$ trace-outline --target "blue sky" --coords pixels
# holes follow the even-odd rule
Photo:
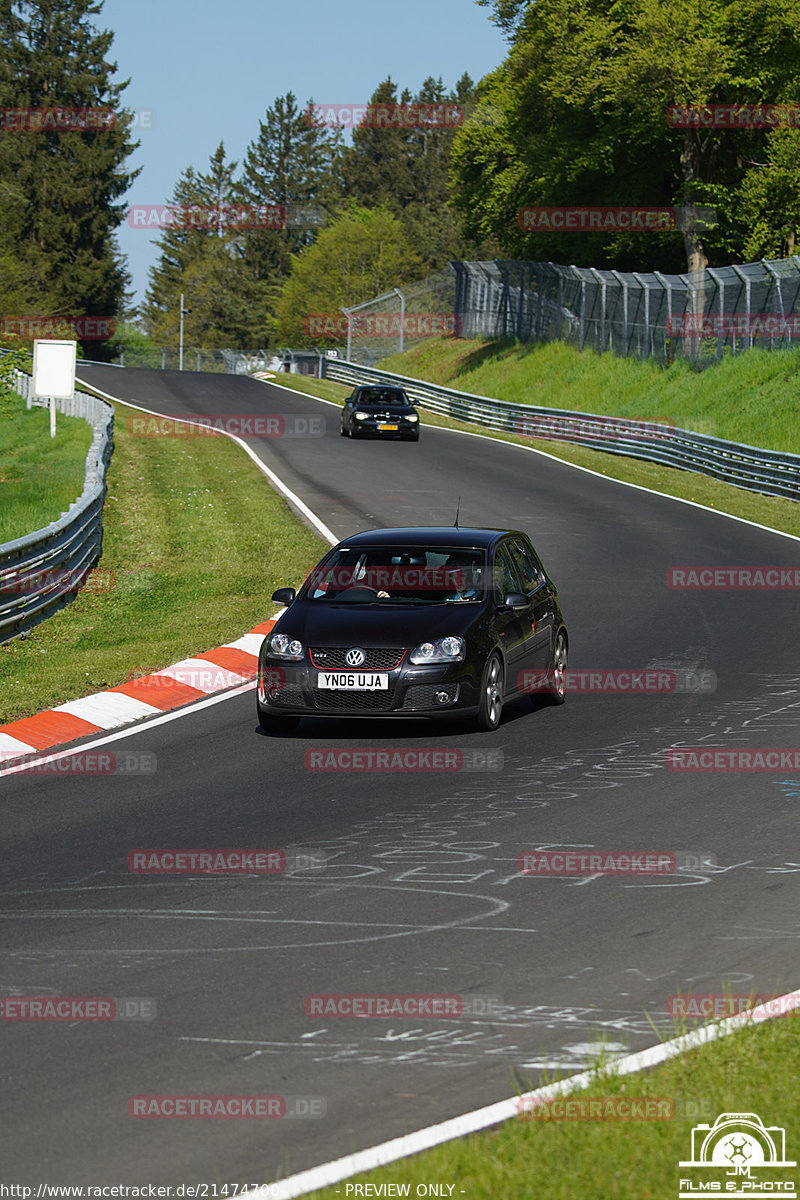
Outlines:
[[[416,91],[427,76],[441,77],[448,91],[466,70],[476,82],[504,60],[507,44],[485,9],[468,0],[297,0],[285,3],[253,0],[197,0],[183,7],[174,0],[106,0],[95,26],[114,32],[110,59],[118,61],[119,78],[132,80],[124,95],[124,106],[141,114],[140,146],[130,162],[143,168],[125,198],[125,204],[162,204],[169,199],[180,173],[191,165],[202,171],[221,140],[229,157],[241,161],[247,146],[258,134],[258,124],[275,99],[291,89],[300,101],[344,104],[366,102],[379,82],[389,76],[402,88]],[[120,226],[119,243],[128,260],[137,301],[143,298],[150,266],[157,258],[152,232]]]

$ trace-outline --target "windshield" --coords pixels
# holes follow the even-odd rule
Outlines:
[[[304,599],[327,602],[429,605],[475,603],[483,599],[486,575],[484,554],[481,550],[455,547],[439,547],[432,549],[421,547],[388,545],[365,548],[340,548],[323,564],[314,571],[305,584]]]
[[[381,388],[367,388],[360,391],[358,404],[394,407],[406,407],[409,403],[403,391]]]

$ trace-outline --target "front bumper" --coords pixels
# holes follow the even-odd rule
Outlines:
[[[410,422],[399,419],[395,422],[390,422],[373,420],[353,421],[352,425],[353,431],[357,434],[366,433],[383,438],[416,438],[419,434],[419,422]],[[397,429],[380,428],[380,425],[397,424]]]
[[[474,715],[478,711],[479,681],[466,662],[414,666],[404,660],[398,667],[383,673],[388,675],[388,689],[371,691],[323,689],[316,686],[321,670],[308,662],[290,663],[262,655],[259,665],[258,694],[259,704],[265,712],[273,715],[358,716],[406,716],[437,717]],[[376,669],[367,667],[360,671],[373,674]],[[335,673],[343,673],[342,668],[336,666]]]

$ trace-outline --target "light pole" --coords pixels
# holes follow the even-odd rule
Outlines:
[[[400,334],[400,353],[402,354],[404,350],[404,328],[405,306],[405,298],[403,294],[396,286],[393,290],[396,295],[400,297],[401,311]]]
[[[184,316],[190,313],[191,309],[184,307],[184,294],[180,293],[180,324],[179,347],[179,370],[183,372],[183,356],[184,334]]]

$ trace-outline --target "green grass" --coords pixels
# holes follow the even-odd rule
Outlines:
[[[786,1128],[786,1158],[794,1160],[800,1147],[800,1094],[795,1077],[800,1044],[800,1019],[785,1017],[757,1027],[752,1025],[715,1043],[696,1048],[648,1072],[622,1077],[599,1073],[595,1084],[574,1096],[668,1098],[675,1102],[670,1119],[642,1120],[597,1120],[513,1119],[487,1131],[462,1138],[388,1166],[347,1179],[347,1184],[409,1184],[412,1197],[418,1184],[435,1182],[455,1185],[452,1195],[475,1200],[573,1200],[577,1197],[622,1200],[675,1200],[681,1178],[701,1178],[704,1169],[680,1168],[679,1161],[691,1158],[691,1129],[701,1121],[712,1125],[721,1112],[757,1113],[765,1124]],[[794,1169],[754,1171],[753,1179],[797,1180]],[[318,1200],[345,1196],[345,1183],[308,1194]],[[707,1178],[723,1179],[721,1191],[725,1193],[725,1180],[719,1171],[707,1170]]]
[[[57,520],[82,493],[85,473],[85,461],[92,439],[92,427],[84,419],[57,415],[57,436],[51,439],[49,409],[38,407],[27,410],[24,399],[0,384],[0,544],[19,538],[36,531]]]
[[[490,430],[475,424],[458,421],[427,412],[421,409],[422,424],[471,431],[488,437],[534,447],[556,457],[608,476],[670,495],[693,501],[704,506],[800,536],[800,504],[790,500],[759,495],[724,483],[707,476],[588,449],[556,441],[526,438],[506,432]],[[286,375],[279,381],[293,389],[341,403],[353,388],[326,380],[320,381],[308,376]],[[604,410],[596,399],[593,411],[617,415],[611,406]],[[382,362],[381,369],[389,369]],[[596,356],[587,356],[594,362]]]
[[[298,584],[328,546],[297,519],[241,449],[225,437],[137,437],[128,432],[129,407],[116,404],[115,447],[108,474],[102,558],[88,588],[78,594],[74,602],[32,630],[28,636],[0,646],[0,724],[164,667],[182,658],[236,639],[276,610],[269,597],[277,586]],[[98,581],[111,590],[89,590]]]
[[[771,449],[800,453],[800,350],[763,351],[754,349],[736,356],[726,355],[720,363],[697,373],[684,358],[665,368],[653,362],[581,351],[561,341],[537,344],[453,339],[428,340],[403,354],[393,356],[378,364],[384,369],[506,401],[640,419],[662,420],[701,433]]]

